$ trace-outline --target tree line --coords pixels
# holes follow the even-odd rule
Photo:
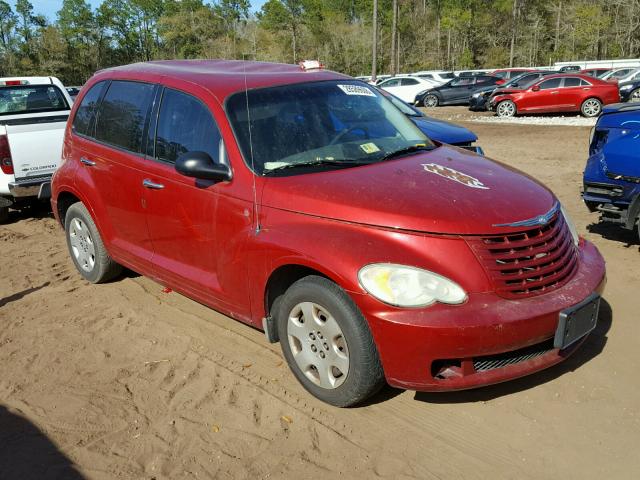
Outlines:
[[[29,0],[16,0],[14,8],[4,0],[0,0],[0,75],[48,75],[60,77],[66,84],[82,84],[97,70],[111,66],[154,59],[197,58],[247,59],[290,63],[305,59],[319,59],[330,69],[353,75],[371,74],[374,57],[377,73],[409,72],[426,69],[460,69],[547,65],[557,61],[632,58],[640,56],[640,0],[268,0],[254,13],[249,0],[105,0],[94,10],[86,0],[64,0],[53,22],[36,12]]]

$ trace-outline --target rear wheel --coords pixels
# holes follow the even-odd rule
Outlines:
[[[581,107],[581,111],[582,115],[589,118],[596,117],[601,114],[602,108],[602,103],[598,99],[594,98],[588,98],[582,103]]]
[[[378,353],[366,320],[352,300],[339,286],[324,277],[308,276],[294,283],[285,293],[277,306],[276,318],[279,337],[285,359],[298,381],[313,395],[324,402],[341,407],[348,407],[363,401],[378,391],[384,384],[384,376]]]
[[[496,110],[496,114],[500,117],[514,117],[517,111],[516,106],[514,102],[510,100],[504,100],[497,104]]]
[[[80,201],[70,206],[65,215],[65,231],[68,247],[73,261],[80,274],[91,283],[100,283],[108,281],[121,273],[122,269],[108,254],[94,222],[86,208]]]
[[[640,88],[637,88],[630,94],[628,102],[640,102]]]
[[[425,107],[430,108],[434,108],[438,106],[439,102],[439,100],[437,96],[432,94],[430,94],[425,97],[423,102]]]

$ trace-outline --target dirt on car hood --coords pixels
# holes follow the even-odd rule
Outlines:
[[[369,225],[423,232],[450,234],[484,234],[508,232],[518,229],[498,225],[534,218],[549,211],[556,202],[554,195],[539,182],[517,170],[479,155],[446,146],[442,146],[433,150],[379,163],[349,168],[283,177],[271,177],[266,179],[261,201],[264,206],[320,217]]]

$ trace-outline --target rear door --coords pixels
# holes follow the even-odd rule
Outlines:
[[[134,269],[145,273],[149,271],[152,250],[145,218],[143,181],[144,151],[149,116],[158,86],[149,83],[115,80],[104,84],[105,92],[100,91],[98,83],[85,95],[74,119],[73,132],[77,137],[72,154],[79,165],[76,178],[78,189],[90,197],[95,219],[112,256]],[[100,104],[93,115],[91,105],[95,109],[94,102]]]
[[[0,86],[0,124],[5,125],[13,162],[15,181],[51,176],[58,166],[61,156],[63,136],[70,109],[70,105],[67,98],[57,86],[52,84],[36,85],[21,84],[21,85]]]
[[[565,77],[560,91],[558,108],[563,110],[570,111],[578,110],[580,108],[583,98],[585,98],[585,92],[591,91],[591,84],[584,80],[578,77]]]

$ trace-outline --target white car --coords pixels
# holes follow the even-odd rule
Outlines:
[[[636,68],[631,71],[625,76],[618,78],[618,80],[620,84],[628,82],[640,80],[640,68]]]
[[[0,78],[0,222],[6,221],[9,207],[16,205],[29,198],[47,198],[50,194],[50,180],[60,161],[65,128],[73,101],[60,81],[52,77],[14,77],[12,78]]]
[[[634,67],[625,67],[623,68],[619,68],[612,70],[601,77],[602,80],[614,80],[623,81],[622,79],[626,77],[637,69]]]
[[[435,81],[413,76],[398,76],[386,80],[377,85],[379,87],[391,93],[406,103],[413,104],[417,94],[423,91],[438,86]]]
[[[442,85],[455,78],[456,78],[455,73],[448,71],[422,71],[412,74],[412,75],[423,79],[435,81],[438,85]]]

